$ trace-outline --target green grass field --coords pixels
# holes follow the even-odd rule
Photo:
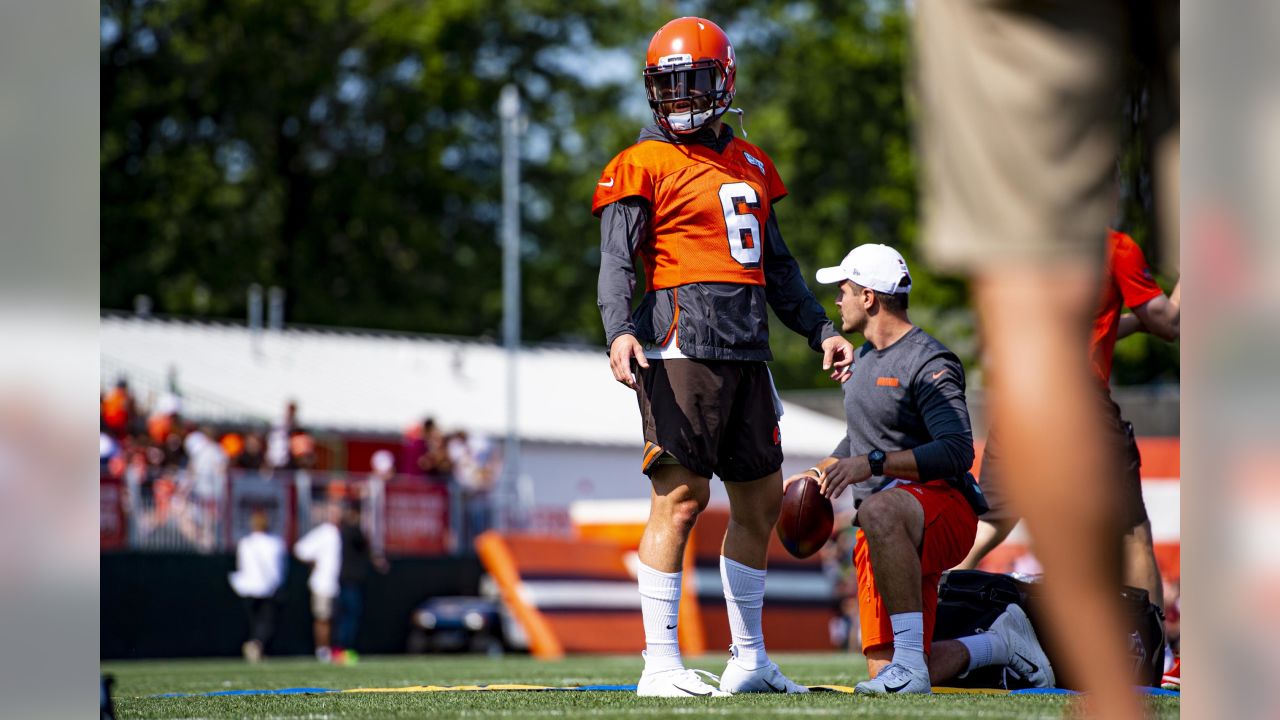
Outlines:
[[[114,697],[119,718],[375,718],[398,717],[465,718],[510,718],[568,716],[629,718],[674,718],[693,714],[737,717],[1002,718],[1061,717],[1071,704],[1063,697],[948,695],[871,698],[838,693],[814,693],[804,696],[742,696],[718,699],[641,699],[628,692],[414,692],[163,698],[150,697],[161,693],[203,693],[228,690],[310,687],[343,689],[505,683],[557,685],[634,684],[642,667],[639,656],[579,656],[556,662],[540,662],[521,655],[495,659],[473,656],[388,657],[364,658],[358,665],[347,667],[322,665],[303,658],[271,659],[257,666],[230,659],[206,660],[103,662],[102,671],[115,677]],[[836,654],[794,654],[774,657],[793,679],[811,685],[852,685],[866,676],[861,656]],[[1149,700],[1156,717],[1178,718],[1180,701],[1171,697]],[[719,674],[725,661],[710,655],[687,663]]]

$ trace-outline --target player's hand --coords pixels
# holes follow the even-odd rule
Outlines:
[[[839,498],[848,486],[865,481],[871,477],[871,470],[865,455],[841,459],[827,469],[823,478],[820,482],[820,489],[823,495],[832,500]]]
[[[784,494],[789,486],[793,483],[802,479],[807,478],[813,479],[821,483],[821,477],[823,473],[815,468],[811,468],[803,472],[789,477],[784,480],[783,487]]]
[[[634,358],[642,368],[649,368],[648,361],[643,352],[643,347],[633,334],[623,334],[614,339],[610,349],[610,364],[615,380],[629,387],[634,389],[635,383],[631,368],[631,363]]]
[[[823,341],[821,346],[823,350],[823,369],[831,371],[831,378],[841,383],[849,379],[854,358],[854,349],[851,343],[841,335],[835,335]]]
[[[805,478],[814,478],[813,474],[808,472],[797,474],[786,478],[783,482],[783,490],[784,494],[791,484]]]

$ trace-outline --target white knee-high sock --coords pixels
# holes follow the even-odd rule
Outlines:
[[[991,665],[1005,665],[1009,663],[1011,655],[1006,643],[998,634],[986,632],[958,639],[967,649],[970,657],[966,673],[980,667]]]
[[[658,671],[683,667],[678,640],[678,617],[682,576],[681,572],[669,573],[658,571],[640,562],[638,573],[638,581],[641,600],[641,608],[646,640],[645,671]]]
[[[891,626],[894,633],[894,645],[893,662],[914,669],[923,669],[927,672],[927,660],[924,653],[924,643],[923,616],[922,612],[909,612],[890,615]]]
[[[767,571],[753,568],[721,555],[720,564],[722,584],[727,604],[728,616],[732,639],[740,663],[749,668],[757,668],[767,665],[769,661],[764,644],[762,625],[762,611]]]

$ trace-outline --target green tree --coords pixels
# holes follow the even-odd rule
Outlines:
[[[734,39],[740,64],[736,105],[746,110],[747,137],[771,154],[791,193],[778,209],[784,236],[823,304],[833,311],[831,290],[812,283],[813,269],[836,263],[854,244],[887,242],[901,249],[914,271],[912,317],[976,366],[975,329],[962,281],[932,274],[918,248],[916,171],[905,90],[909,19],[901,1],[631,2],[612,0],[289,0],[103,0],[101,41],[102,306],[127,309],[139,293],[153,297],[158,313],[243,318],[250,283],[286,288],[289,322],[496,337],[501,324],[499,124],[495,105],[502,85],[516,83],[525,103],[522,200],[523,334],[526,340],[603,344],[595,297],[599,226],[588,210],[598,172],[650,120],[639,72],[653,31],[672,17],[696,13],[718,21]],[[774,319],[775,374],[783,387],[831,387],[804,341]],[[1118,375],[1148,364],[1157,351],[1144,348],[1118,353]]]

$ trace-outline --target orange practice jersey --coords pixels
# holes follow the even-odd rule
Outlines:
[[[1109,383],[1122,306],[1138,307],[1164,293],[1153,278],[1141,248],[1126,234],[1111,229],[1108,233],[1106,269],[1102,292],[1092,329],[1090,347],[1091,366],[1097,378],[1105,385]]]
[[[608,164],[596,186],[592,211],[598,217],[605,206],[627,197],[641,197],[649,203],[653,214],[649,237],[640,249],[650,289],[665,289],[692,283],[711,282],[765,285],[765,277],[762,265],[764,230],[773,203],[788,194],[769,157],[754,145],[734,137],[721,153],[700,144],[678,144],[652,140],[642,141],[624,150]]]

